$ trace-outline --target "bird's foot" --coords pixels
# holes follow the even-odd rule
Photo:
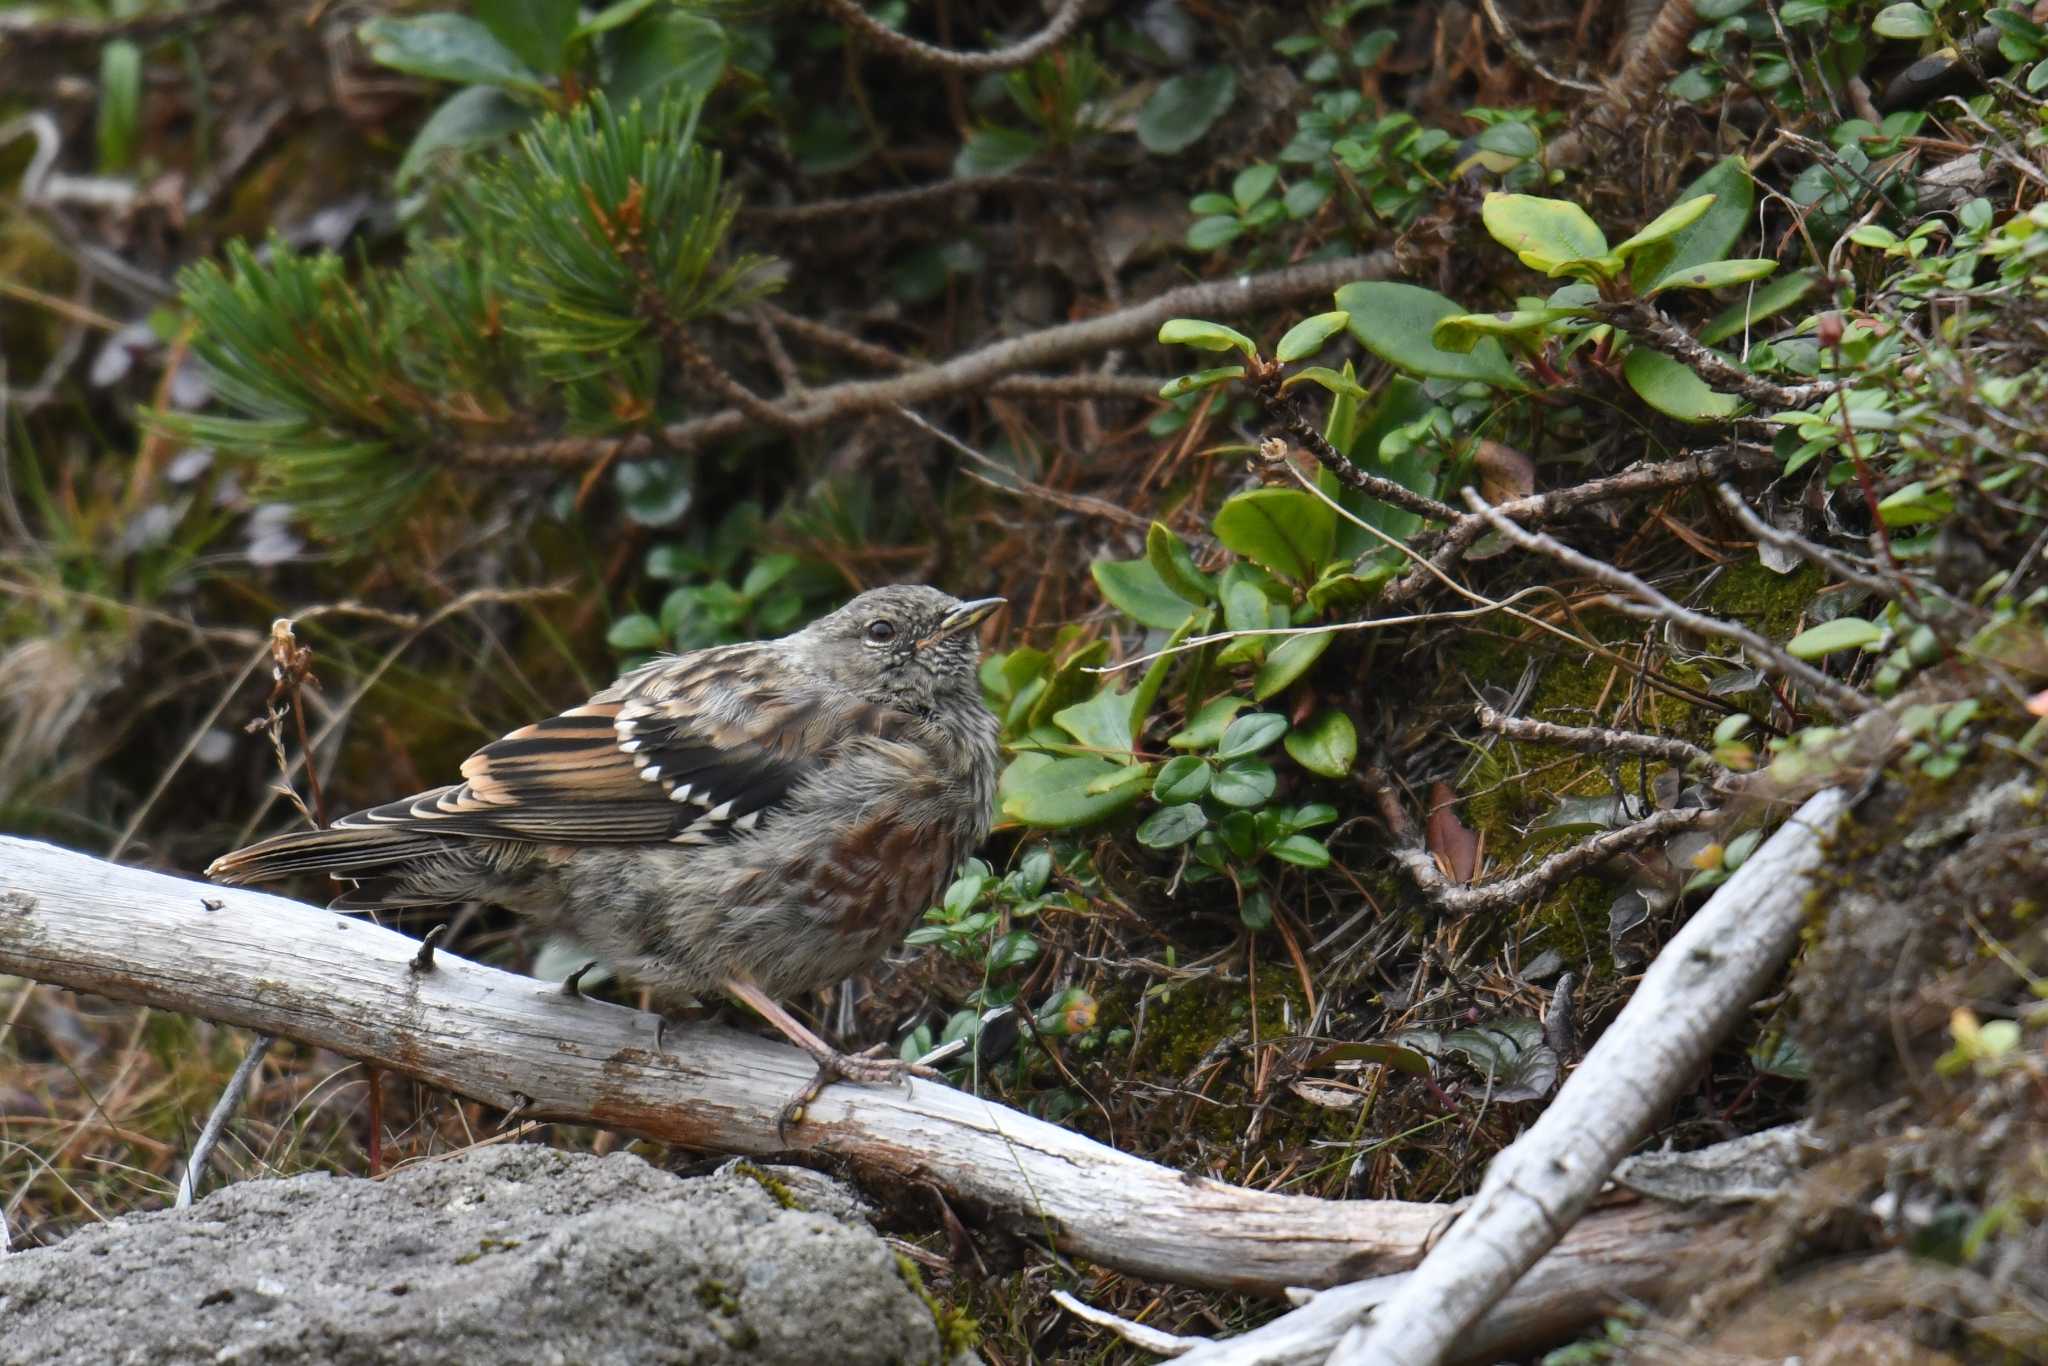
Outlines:
[[[777,1127],[778,1139],[787,1143],[787,1128],[802,1121],[806,1109],[832,1082],[840,1080],[871,1084],[906,1082],[911,1077],[942,1081],[944,1075],[933,1068],[895,1058],[883,1056],[886,1046],[878,1044],[855,1055],[829,1049],[807,1050],[818,1065],[817,1073],[778,1114]]]

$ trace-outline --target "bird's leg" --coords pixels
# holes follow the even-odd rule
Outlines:
[[[840,1052],[813,1033],[750,980],[737,975],[726,978],[722,988],[736,1000],[750,1007],[816,1062],[819,1071],[779,1113],[777,1123],[778,1138],[786,1139],[787,1125],[801,1120],[805,1107],[835,1079],[871,1083],[898,1081],[913,1076],[940,1080],[941,1074],[929,1067],[875,1055],[881,1046],[858,1055]]]

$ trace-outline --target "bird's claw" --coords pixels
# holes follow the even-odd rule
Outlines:
[[[855,1054],[832,1051],[813,1055],[818,1071],[778,1114],[776,1127],[778,1140],[787,1143],[789,1126],[801,1123],[806,1109],[832,1082],[841,1080],[867,1084],[902,1082],[907,1090],[909,1078],[917,1077],[929,1080],[942,1080],[944,1075],[934,1068],[883,1055],[886,1046],[879,1044]]]

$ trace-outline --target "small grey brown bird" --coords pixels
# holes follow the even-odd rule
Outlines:
[[[330,828],[280,835],[218,858],[206,875],[224,883],[248,883],[319,871],[356,884],[335,905],[355,910],[481,901],[502,905],[584,945],[651,992],[659,1008],[720,990],[753,1008],[819,1063],[819,1076],[791,1105],[796,1110],[834,1077],[873,1082],[902,1076],[904,1063],[836,1051],[785,1011],[777,1001],[837,982],[873,963],[901,940],[989,832],[998,764],[997,723],[980,698],[976,629],[1004,600],[960,601],[929,586],[889,586],[867,592],[789,637],[663,657],[630,672],[582,705],[520,729],[477,751],[461,767],[463,781],[340,818]]]

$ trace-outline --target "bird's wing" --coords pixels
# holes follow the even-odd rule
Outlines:
[[[709,843],[754,826],[763,814],[817,770],[849,738],[886,732],[891,713],[814,687],[794,686],[775,657],[755,645],[701,651],[644,667],[585,704],[517,730],[475,752],[462,766],[463,783],[345,817],[338,827],[388,826],[452,835],[522,839],[556,844]]]

